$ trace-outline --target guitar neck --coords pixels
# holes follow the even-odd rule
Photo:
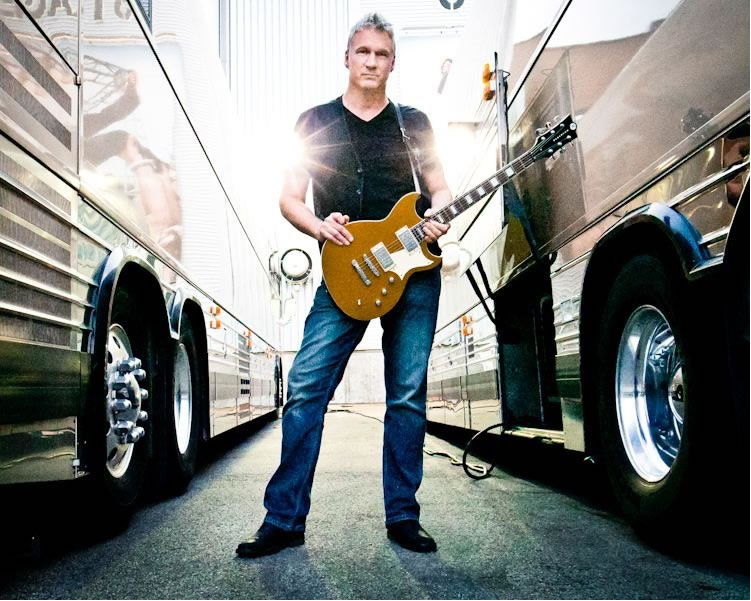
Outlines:
[[[457,197],[454,201],[442,208],[427,219],[422,220],[411,229],[420,241],[424,238],[423,225],[427,220],[434,220],[444,224],[448,223],[492,192],[513,179],[516,175],[527,169],[535,160],[528,151],[470,190]]]
[[[505,166],[480,184],[463,194],[428,218],[421,221],[410,229],[412,233],[419,241],[424,240],[425,236],[423,226],[429,220],[444,224],[449,222],[486,196],[500,187],[528,168],[536,161],[545,157],[549,157],[558,152],[565,152],[564,146],[574,140],[577,136],[577,125],[569,115],[554,126],[546,122],[546,130],[539,130],[534,146],[519,157]]]

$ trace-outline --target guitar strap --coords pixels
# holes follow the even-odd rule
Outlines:
[[[485,295],[481,292],[477,282],[471,270],[472,265],[465,273],[475,293],[480,301],[492,323],[498,325],[495,314],[490,309],[485,299]],[[492,293],[487,276],[479,257],[473,265],[476,265],[484,284],[488,297],[492,297]]]
[[[415,189],[415,191],[421,194],[421,190],[418,175],[422,175],[421,171],[420,150],[412,144],[412,140],[408,135],[405,126],[402,114],[398,103],[390,100],[391,104],[394,106],[401,134],[406,147],[412,173]]]

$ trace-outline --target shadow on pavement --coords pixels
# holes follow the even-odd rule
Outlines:
[[[483,436],[473,443],[467,462],[492,465],[509,475],[547,487],[581,502],[591,511],[610,519],[626,521],[611,491],[604,467],[595,461],[557,445],[538,440],[504,437],[491,433]],[[663,530],[658,526],[645,530],[635,529],[635,534],[647,545],[659,552],[675,559],[699,565],[730,570],[739,574],[749,574],[749,507],[743,500],[727,499],[726,512],[717,512],[713,515],[699,515],[678,532]],[[428,432],[464,450],[465,446],[476,432],[441,424],[429,423]]]
[[[155,492],[155,483],[150,480],[150,490],[132,510],[113,514],[96,505],[96,495],[88,478],[77,481],[4,486],[0,500],[4,522],[0,539],[0,587],[12,581],[17,570],[48,564],[64,554],[91,546],[117,536],[126,531],[132,517],[139,509],[159,502],[166,497]],[[213,438],[200,448],[196,474],[200,474],[264,427],[276,417],[274,413]]]

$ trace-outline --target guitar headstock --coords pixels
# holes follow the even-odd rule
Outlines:
[[[572,116],[570,115],[555,124],[546,124],[546,128],[536,137],[535,144],[530,150],[530,155],[534,161],[551,156],[577,137],[577,125],[573,120]]]

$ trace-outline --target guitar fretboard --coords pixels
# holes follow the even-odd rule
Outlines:
[[[505,166],[483,182],[463,194],[428,218],[423,220],[410,229],[418,240],[422,241],[425,237],[423,226],[427,221],[432,220],[442,224],[446,224],[474,205],[483,198],[509,181],[519,173],[527,169],[536,160],[527,152]]]

